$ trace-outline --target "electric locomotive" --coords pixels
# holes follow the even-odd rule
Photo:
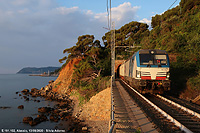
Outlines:
[[[170,74],[169,69],[170,71],[170,65],[169,58],[167,52],[163,50],[149,49],[143,49],[145,50],[140,50],[138,51],[121,65],[119,69],[119,73],[120,77],[124,80],[130,85],[135,88],[141,93],[143,94],[148,93],[154,93],[152,94],[158,93],[162,94],[165,90],[166,91],[170,90]]]

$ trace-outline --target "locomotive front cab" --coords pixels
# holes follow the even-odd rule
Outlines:
[[[137,60],[136,79],[138,79],[138,86],[143,92],[144,93],[162,93],[165,91],[170,90],[170,82],[169,77],[170,79],[169,67],[170,67],[168,54],[163,50],[141,50],[138,52],[138,56],[136,56]]]

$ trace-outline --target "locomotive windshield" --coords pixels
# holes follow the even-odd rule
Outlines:
[[[166,54],[140,54],[140,65],[167,65],[167,58]]]

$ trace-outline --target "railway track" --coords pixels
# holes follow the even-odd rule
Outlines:
[[[148,96],[148,99],[155,104],[164,111],[172,117],[177,121],[188,129],[189,130],[184,130],[187,132],[200,132],[200,115],[193,111],[188,109],[183,106],[180,106],[180,105],[176,103],[171,101],[171,100],[166,99],[158,95],[159,96]]]
[[[188,103],[181,102],[181,100],[176,99],[175,101],[179,103],[176,103],[159,95],[145,95],[145,97],[139,93],[131,87],[126,83],[126,82],[122,81],[121,82],[125,87],[129,93],[135,100],[135,101],[139,101],[136,103],[139,104],[154,123],[164,132],[185,132],[189,133],[196,132],[200,132],[200,114],[198,114],[199,110],[200,109],[195,107],[198,105],[192,105]],[[179,105],[182,104],[183,106]]]
[[[200,114],[200,105],[198,105],[194,103],[189,102],[183,99],[173,98],[175,97],[164,95],[165,98],[166,96],[166,98],[171,100],[183,106],[188,108],[189,109],[194,111]]]
[[[123,133],[128,132],[145,132],[158,133],[156,129],[154,126],[148,119],[140,108],[131,97],[117,79],[115,82],[116,85],[113,88],[112,94],[113,93],[114,108],[112,108],[114,115],[114,121],[115,125],[116,126],[112,127],[112,131],[110,130],[109,132]]]

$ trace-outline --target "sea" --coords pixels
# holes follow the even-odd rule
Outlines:
[[[27,101],[16,93],[22,91],[23,89],[27,89],[31,90],[33,88],[41,89],[41,87],[43,87],[47,85],[50,80],[56,80],[57,77],[46,77],[34,76],[30,76],[26,74],[0,74],[0,107],[10,107],[5,109],[1,108],[0,109],[0,132],[11,132],[26,131],[31,132],[36,130],[41,131],[55,129],[55,128],[58,123],[48,121],[44,122],[41,123],[35,126],[31,126],[23,123],[23,118],[26,117],[30,116],[34,118],[36,118],[39,113],[38,112],[38,108],[41,107],[45,107],[47,106],[52,107],[57,103],[55,102],[47,101],[43,98],[37,97],[38,98],[33,98],[29,96],[30,101]],[[20,105],[24,105],[24,109],[18,109],[19,104]],[[34,100],[40,100],[40,102],[34,102]],[[45,130],[40,130],[43,129]]]

